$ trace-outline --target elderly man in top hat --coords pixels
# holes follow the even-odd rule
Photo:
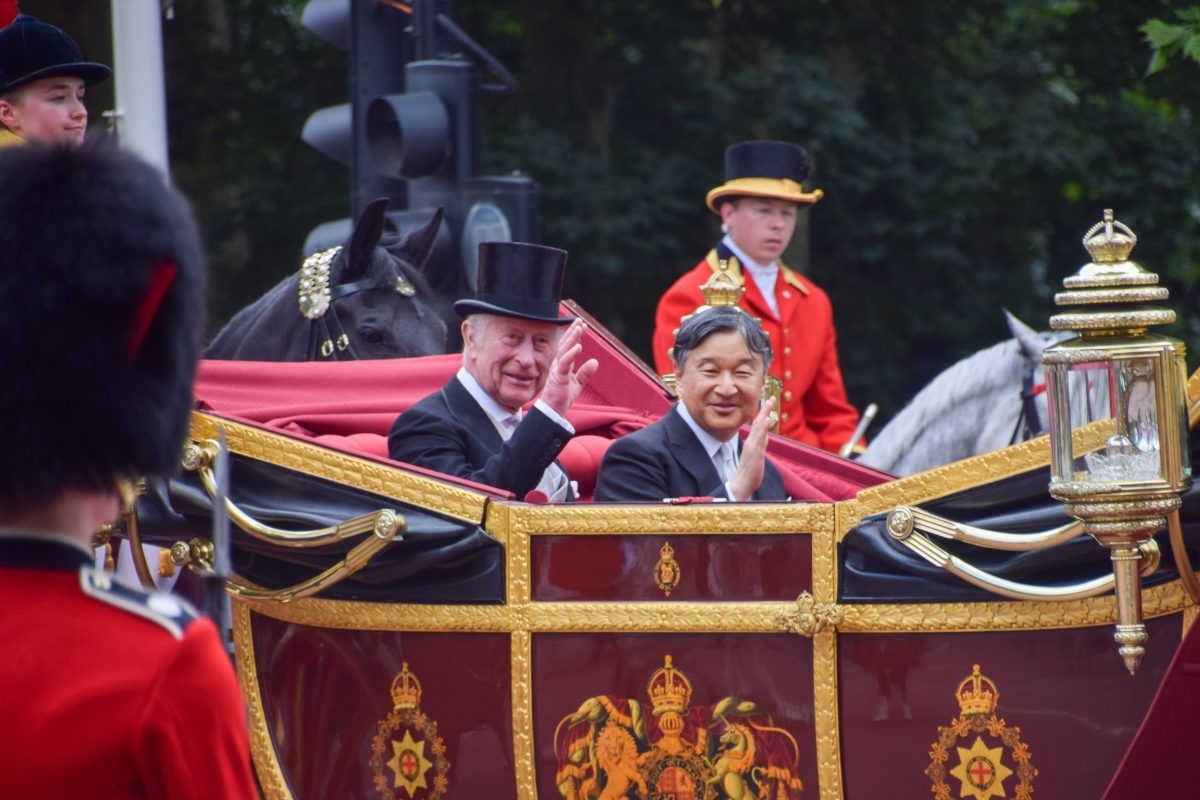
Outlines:
[[[92,540],[103,525],[116,521],[134,478],[170,475],[176,471],[193,404],[192,388],[203,327],[203,265],[198,236],[188,205],[149,164],[107,146],[29,146],[0,150],[0,309],[0,363],[12,380],[0,397],[0,416],[9,422],[0,441],[0,605],[11,611],[0,616],[0,663],[0,747],[5,797],[176,798],[254,798],[244,703],[229,659],[212,622],[174,596],[144,591],[92,566]]]
[[[574,499],[567,474],[553,461],[575,431],[564,416],[599,367],[594,358],[576,369],[575,362],[582,350],[583,322],[559,315],[558,306],[567,254],[564,250],[523,243],[482,243],[479,247],[477,296],[455,302],[455,311],[463,317],[463,367],[441,390],[425,398],[397,418],[389,434],[389,454],[392,458],[510,491],[523,500],[536,489],[551,501]],[[533,401],[527,414],[522,410]]]
[[[673,368],[668,352],[681,319],[705,302],[700,288],[723,263],[746,289],[738,305],[760,320],[771,339],[775,357],[770,373],[783,381],[779,432],[798,441],[837,453],[853,436],[859,416],[848,402],[838,361],[831,303],[823,290],[782,263],[780,259],[795,230],[798,206],[814,204],[824,195],[820,189],[805,193],[801,185],[810,172],[807,151],[795,144],[770,141],[748,141],[728,147],[725,156],[726,183],[711,190],[706,197],[709,209],[720,215],[725,236],[700,264],[677,280],[661,298],[657,308],[652,352],[657,370],[662,374]]]
[[[105,65],[85,61],[75,42],[61,29],[27,15],[20,15],[0,32],[0,146],[32,141],[78,145],[83,141],[86,130],[88,113],[83,101],[85,89],[108,78],[112,71]]]
[[[680,327],[673,351],[679,402],[657,422],[613,442],[606,451],[597,476],[596,500],[659,501],[669,498],[703,496],[736,501],[788,499],[780,472],[765,455],[772,399],[758,408],[772,354],[770,341],[759,322],[738,308],[718,307],[691,315]],[[746,425],[752,426],[744,443],[739,438],[739,430]]]

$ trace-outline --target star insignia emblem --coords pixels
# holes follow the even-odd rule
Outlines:
[[[429,788],[424,776],[434,766],[425,756],[425,740],[418,741],[413,740],[410,730],[406,730],[402,741],[392,740],[393,756],[387,763],[395,774],[395,788],[403,788],[410,798],[414,798],[417,788]]]
[[[987,800],[992,797],[1006,797],[1003,782],[1013,771],[1002,763],[1003,747],[990,748],[985,745],[981,737],[977,736],[971,748],[956,747],[960,763],[949,772],[963,783],[959,797],[972,797],[976,800]]]

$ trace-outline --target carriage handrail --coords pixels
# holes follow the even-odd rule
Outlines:
[[[942,532],[934,534],[964,541],[969,540],[943,532],[957,524],[919,509],[901,506],[888,513],[888,533],[926,560],[974,586],[999,595],[1019,600],[1040,600],[1069,601],[1100,595],[1112,590],[1115,585],[1115,576],[1111,573],[1086,581],[1064,586],[1048,587],[1016,582],[993,575],[948,552],[934,542],[913,524],[912,511],[939,521]],[[1161,560],[1161,552],[1156,542],[1151,538],[1140,545],[1142,575],[1147,576],[1156,572]],[[1056,537],[1059,541],[1074,537],[1077,533],[1072,526],[1063,526],[1040,534],[1044,540]],[[1005,537],[1013,535],[976,528],[975,531],[985,533],[992,537]],[[1002,547],[998,549],[1031,549],[1025,548]]]
[[[331,526],[305,531],[291,531],[274,527],[258,521],[242,510],[232,500],[225,498],[225,507],[230,519],[242,530],[258,539],[284,547],[301,548],[318,546],[336,542],[370,532],[380,535],[380,531],[390,529],[393,534],[399,531],[402,535],[408,526],[402,515],[392,509],[382,509],[352,518]],[[183,465],[186,470],[196,471],[207,494],[216,503],[218,492],[213,467],[220,445],[214,440],[208,440],[203,444],[192,442],[184,448]]]
[[[360,570],[397,537],[397,529],[393,527],[373,530],[373,535],[356,544],[341,561],[311,578],[281,589],[266,589],[243,582],[235,576],[226,581],[226,591],[233,596],[242,599],[264,602],[284,603],[310,596],[330,587]]]
[[[953,521],[916,507],[898,506],[887,515],[887,531],[900,540],[913,530],[951,540],[960,541],[985,548],[1009,551],[1024,551],[1041,549],[1061,544],[1083,534],[1083,525],[1077,519],[1043,532],[1014,534],[990,530]]]

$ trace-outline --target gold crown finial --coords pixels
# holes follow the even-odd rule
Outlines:
[[[1114,218],[1112,209],[1105,209],[1102,221],[1092,226],[1081,241],[1093,260],[1062,281],[1065,291],[1055,294],[1055,305],[1071,308],[1065,312],[1051,316],[1051,329],[1075,331],[1086,339],[1117,335],[1138,337],[1145,334],[1147,328],[1154,325],[1169,324],[1175,322],[1175,313],[1172,309],[1155,307],[1150,304],[1168,300],[1169,290],[1158,285],[1160,277],[1130,260],[1130,254],[1138,239],[1131,229]]]
[[[980,673],[980,665],[974,664],[972,674],[960,683],[956,692],[956,696],[963,715],[986,714],[993,713],[997,705],[999,694],[998,690],[993,681]]]
[[[395,677],[391,689],[391,695],[396,710],[414,709],[419,706],[422,691],[420,682],[410,670],[407,662],[403,662],[401,672]]]
[[[1113,264],[1128,261],[1131,252],[1137,242],[1137,238],[1130,228],[1113,218],[1113,209],[1104,209],[1102,221],[1093,226],[1084,236],[1083,244],[1096,264]]]
[[[700,289],[705,299],[706,307],[736,306],[739,300],[746,290],[743,284],[730,270],[727,259],[720,259],[718,267]]]
[[[670,712],[685,714],[689,706],[692,693],[691,683],[683,673],[675,669],[672,662],[672,658],[668,653],[665,657],[664,666],[655,672],[650,678],[647,689],[653,708],[653,713],[657,716]]]

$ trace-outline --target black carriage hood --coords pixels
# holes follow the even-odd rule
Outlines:
[[[360,570],[317,595],[327,599],[440,604],[502,604],[505,598],[503,546],[477,525],[385,497],[233,454],[229,498],[256,521],[287,530],[313,530],[386,508],[396,509],[406,520],[407,530]],[[144,542],[164,546],[198,536],[211,539],[212,502],[194,472],[173,480],[152,482],[137,503],[138,530]],[[334,565],[362,539],[358,537],[319,547],[285,548],[260,540],[231,525],[231,561],[236,575],[270,589],[292,586]]]
[[[846,603],[996,601],[998,596],[973,586],[925,560],[886,532],[886,513],[866,517],[846,534],[839,546],[840,560],[839,600]],[[1049,495],[1049,467],[994,481],[920,505],[922,509],[951,520],[991,530],[1015,533],[1043,531],[1072,521],[1059,502]],[[1109,551],[1084,534],[1068,542],[1045,550],[1014,552],[984,549],[959,542],[936,539],[937,545],[988,573],[1009,580],[1044,586],[1066,586],[1112,572]],[[1188,554],[1194,564],[1200,561],[1200,487],[1195,482],[1183,495],[1181,521]],[[1178,578],[1166,529],[1155,537],[1162,552],[1162,564],[1152,576],[1142,579],[1143,587],[1159,584]],[[1200,437],[1192,436],[1190,450],[1193,465],[1200,456]]]

